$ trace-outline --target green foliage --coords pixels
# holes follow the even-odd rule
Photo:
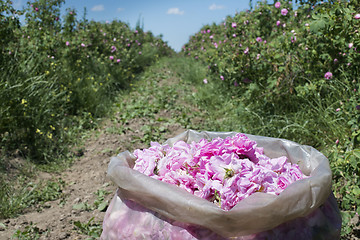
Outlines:
[[[14,9],[12,5],[10,0],[5,0],[7,1],[1,1],[0,4],[0,43],[1,49],[0,49],[3,53],[5,51],[8,44],[13,41],[14,37],[15,39],[14,30],[21,28],[20,27],[20,22],[18,16],[21,12]],[[2,54],[0,59],[3,61],[7,60],[7,55],[10,55],[8,54]]]
[[[144,32],[139,26],[134,30],[130,29],[128,25],[119,21],[114,21],[110,23],[90,22],[85,18],[78,19],[75,9],[68,9],[62,20],[59,12],[64,0],[38,1],[28,2],[27,8],[22,12],[15,10],[10,1],[1,1],[1,19],[0,108],[0,146],[6,154],[17,151],[39,163],[51,162],[59,156],[66,154],[68,145],[72,142],[79,129],[92,127],[97,118],[106,115],[110,105],[117,95],[119,90],[126,88],[134,81],[136,75],[155,62],[162,56],[171,54],[172,50],[159,38],[153,36],[151,32]],[[26,25],[20,26],[19,17],[24,14]]]
[[[106,196],[112,192],[110,192],[106,191],[100,189],[96,191],[97,198],[94,202],[94,207],[95,205],[96,209],[103,212],[106,211],[107,208],[109,203],[105,199]]]
[[[94,217],[92,217],[87,223],[83,223],[79,221],[76,221],[74,222],[75,228],[76,229],[83,234],[84,234],[90,237],[85,239],[99,239],[100,236],[102,231],[102,225],[103,224],[94,222]]]
[[[97,195],[97,198],[92,205],[85,202],[78,203],[73,205],[73,209],[75,210],[86,211],[93,211],[97,209],[99,211],[106,211],[107,208],[109,203],[108,202],[105,198],[110,192],[100,189],[93,194]]]
[[[41,239],[39,238],[45,234],[46,236],[46,233],[42,232],[38,227],[31,222],[29,225],[25,226],[25,228],[23,231],[19,230],[16,231],[13,236],[14,237],[19,240],[34,240]]]
[[[253,99],[257,99],[267,114],[279,114],[297,111],[299,104],[318,93],[323,97],[331,93],[331,89],[324,88],[318,92],[319,87],[324,85],[324,74],[330,70],[338,80],[344,72],[350,80],[348,69],[351,65],[351,74],[357,75],[357,55],[354,47],[350,49],[346,46],[350,43],[356,44],[358,33],[353,34],[357,27],[358,22],[352,16],[355,11],[343,9],[353,9],[353,5],[345,3],[335,3],[329,8],[326,3],[317,6],[311,11],[308,5],[300,6],[295,10],[286,2],[281,1],[281,7],[277,9],[272,4],[262,3],[252,12],[241,12],[233,17],[229,17],[220,25],[204,26],[200,32],[193,36],[183,50],[184,54],[205,62],[220,82],[220,77],[224,79],[222,87],[243,98],[246,104],[251,104]],[[286,8],[290,11],[284,16],[280,13],[282,8]],[[340,36],[349,36],[353,36],[345,40]],[[339,17],[339,11],[343,14],[343,18]],[[322,9],[331,9],[328,13]],[[324,30],[327,34],[322,34],[320,30]],[[356,59],[349,58],[348,55],[356,57]],[[343,22],[345,17],[350,22]],[[340,51],[344,56],[339,56]],[[301,91],[304,87],[307,91]]]

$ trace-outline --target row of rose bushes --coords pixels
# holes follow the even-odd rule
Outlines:
[[[205,63],[209,69],[209,75],[203,82],[206,86],[215,85],[207,89],[215,89],[219,92],[225,92],[243,104],[249,112],[255,112],[254,119],[260,118],[273,125],[266,134],[287,138],[317,147],[329,157],[334,175],[334,190],[344,217],[344,234],[350,234],[354,225],[349,225],[349,219],[360,212],[360,180],[359,176],[360,160],[360,101],[359,97],[360,45],[360,2],[351,1],[330,1],[326,2],[314,1],[301,1],[296,5],[287,1],[277,1],[273,3],[261,2],[251,11],[243,11],[227,17],[222,23],[203,26],[201,30],[192,36],[182,49],[184,55]],[[237,122],[255,121],[246,118],[247,114],[237,116]],[[288,130],[291,126],[300,128],[293,131]],[[275,119],[280,119],[287,124],[282,125]]]
[[[183,46],[182,50],[184,54],[201,60],[207,63],[211,72],[217,74],[218,80],[222,80],[226,86],[242,86],[238,88],[232,88],[235,93],[245,94],[250,97],[263,96],[269,104],[281,102],[295,98],[299,100],[298,95],[309,95],[313,94],[312,90],[332,82],[324,80],[339,79],[345,76],[352,84],[354,90],[357,86],[357,82],[354,78],[358,72],[360,51],[357,47],[360,43],[358,29],[360,22],[360,16],[355,9],[359,7],[356,2],[344,3],[323,3],[315,6],[303,5],[294,9],[292,4],[284,0],[275,4],[260,3],[253,11],[240,12],[233,17],[229,16],[223,23],[204,26],[199,32],[190,38],[189,43]],[[329,92],[324,89],[321,93],[325,95]]]
[[[1,71],[0,94],[0,145],[3,153],[9,153],[14,150],[39,162],[48,161],[53,161],[57,155],[64,152],[76,129],[88,127],[95,122],[95,118],[103,116],[110,109],[109,105],[115,98],[121,89],[128,87],[138,74],[162,56],[168,55],[173,52],[161,38],[153,36],[152,32],[146,32],[138,26],[133,30],[126,24],[120,21],[104,22],[88,21],[85,16],[80,19],[74,9],[67,9],[64,17],[59,14],[64,0],[38,0],[29,3],[26,9],[20,11],[13,8],[12,1],[1,1],[1,57],[0,65]],[[25,17],[24,23],[20,24],[20,15]]]

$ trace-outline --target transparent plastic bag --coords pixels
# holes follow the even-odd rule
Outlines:
[[[214,204],[204,199],[195,196],[176,186],[156,180],[132,169],[136,159],[130,152],[126,151],[111,159],[108,169],[108,176],[119,187],[104,216],[102,239],[214,239],[336,239],[340,239],[341,219],[336,201],[331,192],[331,172],[328,161],[325,156],[315,149],[309,146],[300,145],[288,140],[251,135],[245,134],[252,140],[256,141],[258,146],[264,148],[265,155],[272,158],[283,156],[287,156],[288,160],[299,165],[302,172],[310,177],[298,181],[290,185],[280,195],[274,195],[258,192],[239,202],[235,207],[228,211],[224,211]],[[166,141],[170,146],[180,140],[190,143],[205,138],[209,140],[218,137],[224,138],[235,135],[235,132],[198,132],[190,130]]]

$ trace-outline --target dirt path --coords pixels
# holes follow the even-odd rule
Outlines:
[[[33,239],[28,236],[36,236],[36,239],[96,239],[96,234],[100,233],[103,219],[105,212],[98,209],[100,199],[102,203],[110,201],[117,187],[110,180],[106,178],[106,171],[111,157],[122,151],[147,147],[144,142],[138,140],[144,138],[146,131],[142,126],[160,125],[153,119],[162,119],[158,122],[164,122],[164,119],[171,119],[171,112],[167,109],[161,109],[157,108],[155,112],[151,112],[146,115],[141,117],[129,118],[125,121],[120,121],[122,112],[117,112],[112,120],[108,119],[103,121],[98,129],[93,131],[85,142],[83,147],[82,156],[77,159],[71,167],[60,174],[50,174],[46,173],[40,174],[38,178],[50,179],[49,178],[61,179],[66,183],[63,191],[64,197],[58,200],[50,202],[46,202],[42,208],[31,211],[16,218],[3,220],[4,225],[0,231],[0,239],[17,239],[12,237],[18,229],[23,233],[24,237],[19,239]],[[165,128],[160,128],[161,138],[164,139],[174,136],[185,130],[180,124],[173,122],[170,124],[164,124]],[[164,73],[170,73],[171,71],[159,70],[162,74],[151,74],[147,77],[152,78],[152,87],[159,85],[164,86]],[[130,99],[134,103],[141,91],[135,90],[126,101]],[[170,76],[166,81],[166,85],[174,83],[179,80]],[[163,76],[154,81],[154,77],[159,76]],[[149,96],[149,101],[157,96]],[[143,78],[144,83],[150,81]]]

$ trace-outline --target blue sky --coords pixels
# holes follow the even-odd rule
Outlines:
[[[89,20],[104,21],[120,20],[129,24],[131,28],[135,27],[137,23],[140,19],[145,31],[150,31],[157,36],[162,34],[164,39],[174,50],[179,51],[184,44],[188,41],[189,36],[199,31],[203,25],[215,23],[220,23],[225,17],[229,15],[233,16],[237,12],[243,11],[249,8],[249,0],[155,0],[101,0],[67,0],[61,9],[74,8],[77,10],[79,18],[83,15],[84,6],[87,10],[87,17]],[[20,8],[27,2],[24,0],[14,0],[14,6]]]

